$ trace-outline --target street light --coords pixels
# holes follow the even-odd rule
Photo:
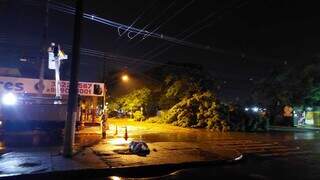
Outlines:
[[[125,74],[124,75],[123,74],[121,78],[123,82],[128,82],[129,80],[129,76]]]
[[[259,110],[259,108],[257,107],[252,107],[252,111],[254,112],[258,112]]]

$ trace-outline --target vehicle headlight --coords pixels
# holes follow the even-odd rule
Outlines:
[[[7,105],[15,105],[17,102],[17,98],[15,94],[11,93],[7,93],[3,95],[1,100],[2,102],[2,104]]]

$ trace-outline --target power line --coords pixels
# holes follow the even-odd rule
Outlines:
[[[186,29],[182,32],[177,35],[176,37],[178,38],[182,35],[190,30],[195,26],[200,24],[206,20],[210,17],[211,17],[211,14],[210,15],[205,18],[204,19],[200,21],[195,23]],[[156,51],[160,48],[164,46],[166,43],[162,43],[161,45],[151,50],[143,55],[142,56],[142,57],[146,57],[147,56],[155,51]],[[212,13],[212,14],[216,14],[217,13]]]
[[[182,40],[184,40],[199,32],[208,27],[211,26],[215,22],[210,22],[212,23],[205,24],[202,26],[201,26],[183,37]],[[231,10],[235,8],[239,8],[248,3],[246,2],[248,1],[241,3],[238,5],[232,8],[228,9],[226,9],[230,11],[225,11],[225,9],[221,12],[224,14],[220,14],[218,17],[218,18],[222,18],[221,17],[229,12],[231,12]],[[152,56],[153,57],[147,58],[150,60],[162,54],[172,47],[174,46],[172,44],[170,45],[161,51]],[[198,23],[196,23],[196,26],[216,15],[220,13],[218,12],[216,13],[212,13],[208,15],[208,16]],[[224,53],[232,54],[235,55],[239,55],[232,52],[228,52],[224,50],[216,48],[215,48],[217,52]],[[204,48],[212,49],[214,48],[208,47],[208,46]],[[188,31],[185,31],[180,34],[185,34],[183,33]],[[194,25],[190,26],[193,27]],[[180,35],[179,33],[178,37]],[[151,52],[147,53],[150,54],[150,53]]]
[[[154,18],[146,25],[140,30],[142,31],[140,31],[133,36],[132,39],[129,39],[129,41],[135,38],[137,36],[143,31],[145,30],[151,25],[155,22],[161,17],[175,4],[176,0],[173,1],[163,10]],[[134,43],[131,47],[129,43],[129,47],[125,49],[126,52],[132,49],[133,48],[138,46],[142,41],[142,38],[140,41],[136,41],[136,43]]]
[[[193,0],[191,1],[184,6],[171,16],[157,27],[146,36],[141,39],[141,41],[145,39],[150,36],[150,35],[154,33],[161,28],[161,27],[169,22],[178,15],[184,10],[190,6],[190,5],[194,3],[195,0]]]
[[[157,65],[167,65],[164,63],[155,62],[153,61],[149,61],[141,59],[134,58],[122,56],[117,56],[101,52],[102,51],[90,50],[92,49],[81,48],[81,54],[86,55],[87,55],[99,58],[111,59],[122,60],[126,60],[127,62],[132,61],[136,61],[148,64]],[[67,45],[65,49],[68,51],[69,51],[72,49],[69,47]]]
[[[183,36],[185,36],[181,39],[184,40],[188,38],[206,28],[212,25],[215,22],[208,23],[203,25],[199,27],[198,27],[199,25],[202,24],[207,21],[211,18],[220,14],[221,13],[225,13],[217,17],[220,17],[225,14],[226,14],[225,11],[228,10],[227,7],[226,7],[221,10],[217,12],[213,12],[206,16],[206,17],[190,26],[182,32],[177,35],[176,38]],[[173,46],[172,44],[160,51],[159,52],[158,50],[165,46],[166,44],[167,43],[162,43],[161,45],[149,51],[142,56],[142,58],[144,58],[152,53],[158,51],[158,52],[154,55],[147,59],[150,60],[162,54],[172,47]],[[238,4],[240,3],[238,2],[235,7],[235,8],[239,8],[248,2]],[[195,27],[197,26],[198,28],[188,34],[185,34],[189,31]],[[220,51],[220,53],[226,53],[226,51],[224,51],[221,49],[216,49],[216,51]],[[234,8],[230,8],[228,9],[232,9]],[[206,47],[209,48],[211,47]],[[227,52],[230,53],[232,52]]]
[[[219,52],[219,53],[224,52],[226,52],[222,50],[217,48],[210,48],[210,47],[199,44],[189,42],[182,40],[177,39],[169,36],[165,36],[165,35],[153,32],[149,32],[145,30],[142,30],[137,28],[131,27],[129,32],[135,33],[139,33],[143,36],[153,37],[156,38],[161,39],[178,44],[184,46],[206,50],[214,52]],[[110,26],[117,29],[126,30],[129,26],[105,19],[97,16],[84,13],[84,18],[97,22]],[[70,6],[67,7],[69,8],[63,7],[59,6],[61,5],[50,4],[50,7],[55,10],[66,13],[70,14],[74,14],[74,8]]]
[[[147,7],[145,10],[142,10],[142,11],[139,16],[136,17],[136,18],[126,30],[122,33],[121,33],[118,28],[119,39],[118,37],[119,40],[120,38],[120,37],[128,31],[137,21],[141,19],[146,12],[155,5],[158,0],[155,0],[153,3],[148,6]],[[129,34],[128,32],[128,37],[130,40],[134,38],[135,38],[135,36],[131,38],[129,35]],[[145,8],[141,8],[143,9]]]
[[[189,47],[197,48],[200,49],[207,50],[220,53],[225,53],[227,52],[223,50],[218,48],[211,48],[211,47],[193,43],[167,36],[165,36],[162,34],[158,34],[154,32],[149,33],[149,32],[144,30],[144,31],[139,30],[136,28],[132,27],[130,28],[130,32],[134,32],[139,33],[150,36],[162,39],[182,45]],[[94,15],[90,15],[86,13],[84,13],[84,17],[88,19],[102,23],[103,23],[112,27],[117,27],[115,28],[122,29],[126,28],[128,29],[128,26],[108,20],[98,17]],[[55,9],[56,10],[64,12],[71,14],[73,14],[73,10],[74,11],[70,5],[69,8],[67,8],[63,7],[63,9],[59,9],[59,6],[56,6]],[[172,16],[172,18],[179,14],[182,10],[186,8],[188,6],[185,6]],[[190,1],[187,5],[189,6],[194,1]],[[168,21],[168,20],[166,21],[167,23]],[[168,19],[170,20],[171,18]]]
[[[135,38],[137,36],[143,31],[147,28],[157,20],[175,4],[176,0],[172,1],[166,9],[165,9],[160,13],[146,25],[140,30],[142,31],[140,31],[134,36],[132,37]],[[137,43],[132,46],[134,47],[140,43],[142,41],[138,41]]]
[[[114,55],[100,51],[85,48],[81,48],[80,52],[81,52],[82,55],[86,55],[90,56],[107,60],[111,60],[121,62],[128,63],[126,64],[138,62],[149,66],[167,66],[175,68],[186,68],[184,67],[172,64],[158,62],[152,61],[147,60],[143,59],[128,57],[124,56]],[[69,51],[71,50],[71,46],[69,45],[64,45],[64,49],[67,51]]]

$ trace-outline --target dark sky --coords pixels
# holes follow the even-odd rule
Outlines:
[[[145,59],[156,62],[165,62],[169,61],[194,63],[201,64],[215,75],[218,80],[225,81],[221,94],[226,97],[240,97],[241,100],[248,96],[253,83],[261,78],[274,66],[289,66],[306,61],[317,55],[320,39],[319,11],[316,1],[270,0],[251,0],[247,1],[241,0],[228,1],[204,0],[136,0],[132,1],[124,0],[85,0],[85,11],[110,20],[129,25],[136,21],[135,27],[142,28],[150,23],[146,30],[151,31],[170,18],[172,19],[158,29],[158,33],[181,39],[185,36],[176,36],[194,24],[202,20],[210,14],[217,13],[201,24],[192,29],[186,35],[195,31],[200,27],[210,25],[186,39],[186,41],[197,43],[210,47],[223,49],[228,53],[217,53],[179,45],[150,37],[142,41],[141,35],[130,41],[126,34],[120,37],[117,30],[108,26],[84,19],[82,39],[82,47],[116,55]],[[28,70],[27,76],[36,76],[39,64],[39,51],[43,41],[44,9],[45,1],[35,0],[0,0],[0,19],[2,23],[0,27],[0,40],[1,66],[21,67]],[[49,25],[47,41],[60,42],[68,53],[72,41],[73,27],[73,16],[49,9]],[[90,81],[95,81],[102,77],[103,63],[101,58],[83,55],[81,61],[81,80]],[[128,71],[141,72],[149,69],[152,65],[148,63],[109,60],[106,65],[109,69],[121,69],[126,66]],[[161,45],[165,47],[175,45],[158,56],[150,58],[164,48],[159,48],[148,56],[146,54]],[[189,2],[193,2],[176,16],[171,17]],[[27,64],[19,61],[22,56],[31,59]],[[67,5],[73,5],[73,1],[59,0]],[[53,72],[47,72],[48,78],[53,78]],[[159,16],[155,22],[151,20]],[[67,62],[64,70],[68,69]],[[163,11],[170,6],[167,12]]]

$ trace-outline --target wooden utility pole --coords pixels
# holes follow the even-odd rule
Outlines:
[[[42,43],[42,48],[40,58],[41,63],[40,70],[39,78],[38,89],[38,96],[42,96],[42,95],[44,88],[44,83],[43,83],[45,71],[45,62],[47,58],[46,59],[47,51],[47,47],[48,27],[48,12],[49,14],[48,0],[46,0],[45,5],[45,13],[44,18],[45,16],[44,23],[43,31],[42,38],[43,36]]]
[[[71,158],[73,154],[73,149],[75,129],[75,125],[77,116],[77,112],[78,90],[78,79],[80,59],[80,48],[81,30],[82,30],[81,26],[83,18],[83,0],[76,0],[76,10],[74,28],[72,54],[71,65],[71,69],[70,82],[68,99],[67,118],[65,122],[64,144],[63,147],[63,156],[66,157]]]

